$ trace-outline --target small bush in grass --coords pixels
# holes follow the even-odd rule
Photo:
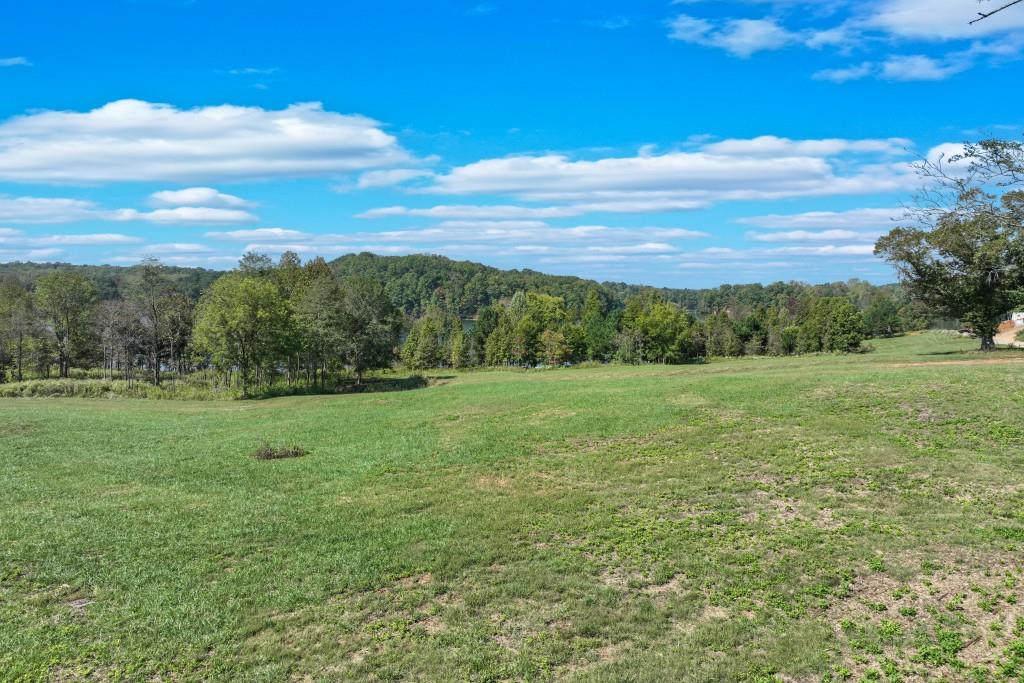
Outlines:
[[[1015,340],[1019,342],[1024,342],[1024,329],[1023,329],[1019,331],[1018,331],[1015,336]]]
[[[294,445],[284,446],[273,446],[265,442],[254,451],[252,455],[255,459],[264,460],[269,460],[301,457],[309,454],[307,450],[299,446]]]

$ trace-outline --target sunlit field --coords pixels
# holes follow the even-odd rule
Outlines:
[[[0,399],[0,679],[7,681],[701,681],[1020,680],[1024,673],[1024,353],[977,353],[974,340],[925,334],[876,342],[873,353],[712,362],[708,364],[440,374],[426,388],[385,393],[206,402],[117,399]],[[263,461],[250,456],[262,443],[306,449],[304,457]]]

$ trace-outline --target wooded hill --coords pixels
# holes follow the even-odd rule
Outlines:
[[[579,277],[550,275],[531,270],[504,270],[468,261],[457,261],[435,255],[382,256],[368,253],[346,255],[328,263],[339,276],[364,275],[381,281],[394,304],[410,317],[418,317],[433,306],[465,318],[475,318],[483,308],[510,299],[517,291],[534,292],[561,297],[569,310],[581,310],[589,291],[595,288],[609,308],[622,308],[631,296],[652,291],[700,318],[725,310],[739,317],[758,307],[791,307],[805,297],[845,297],[863,311],[879,296],[887,296],[905,304],[899,285],[875,286],[861,280],[813,285],[797,282],[777,282],[770,284],[725,285],[707,289],[660,288],[612,282],[601,283]],[[41,275],[56,270],[71,270],[83,274],[95,284],[101,299],[110,300],[122,297],[139,283],[141,266],[83,265],[48,263],[13,262],[0,264],[0,276],[13,276],[29,286]],[[201,268],[167,267],[166,272],[181,291],[196,300],[223,272]]]

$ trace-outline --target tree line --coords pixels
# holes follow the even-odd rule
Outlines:
[[[412,323],[401,350],[402,363],[410,368],[489,366],[551,366],[588,361],[634,363],[685,363],[709,356],[782,355],[830,351],[847,352],[858,350],[866,337],[892,336],[928,324],[887,296],[877,297],[863,313],[848,298],[804,296],[787,307],[757,307],[740,317],[724,310],[700,319],[651,289],[629,297],[624,306],[615,306],[595,287],[586,294],[582,306],[573,308],[563,298],[538,292],[516,292],[509,300],[485,307],[471,324],[435,305]]]
[[[362,255],[329,263],[318,257],[305,263],[288,251],[275,263],[265,255],[247,254],[235,270],[213,277],[149,260],[132,269],[30,268],[24,263],[0,276],[0,381],[79,376],[132,381],[143,379],[159,387],[167,376],[179,379],[199,375],[247,394],[278,383],[326,389],[349,377],[359,385],[367,372],[400,362],[409,369],[557,365],[582,362],[683,363],[710,356],[775,355],[857,350],[864,338],[894,335],[928,326],[928,317],[897,290],[854,282],[816,288],[795,284],[702,290],[739,303],[700,316],[671,298],[689,290],[662,290],[638,287],[621,291],[590,281],[537,275],[536,289],[518,289],[465,315],[464,301],[437,287],[408,314],[396,301],[393,281],[381,280],[379,268],[354,269],[351,265],[384,262],[390,270],[403,264],[433,269],[450,261],[433,256],[400,261]],[[570,287],[564,295],[550,293],[552,282]],[[437,283],[434,273],[414,290]],[[476,264],[462,264],[479,275]]]
[[[246,254],[238,268],[214,280],[196,301],[183,292],[166,267],[153,259],[142,265],[137,282],[117,299],[101,300],[96,285],[81,272],[55,269],[40,276],[30,289],[11,276],[0,280],[0,379],[20,381],[28,377],[71,377],[73,367],[92,376],[133,380],[141,374],[158,387],[168,373],[178,378],[203,370],[225,384],[239,386],[244,394],[279,381],[325,386],[329,378],[348,371],[359,385],[368,370],[390,366],[403,324],[403,316],[385,294],[379,281],[360,276],[340,277],[320,258],[302,264],[296,255],[287,252],[276,265],[266,255]]]
[[[485,307],[510,299],[517,291],[541,293],[562,298],[570,311],[582,307],[589,292],[595,288],[612,307],[621,308],[629,298],[653,289],[659,296],[700,318],[725,310],[740,318],[759,307],[788,307],[803,297],[845,297],[863,311],[878,297],[890,297],[900,309],[910,303],[904,290],[897,285],[874,285],[859,279],[815,285],[798,282],[778,282],[767,284],[726,285],[705,289],[659,288],[612,282],[599,282],[571,276],[556,276],[528,270],[503,270],[467,261],[456,261],[437,255],[382,256],[368,253],[343,255],[327,264],[341,277],[356,276],[370,277],[382,283],[393,304],[413,320],[436,308],[465,319],[476,318]],[[0,278],[9,274],[29,287],[40,277],[55,270],[69,270],[83,274],[94,283],[101,301],[125,298],[138,286],[145,266],[76,265],[52,263],[2,263],[0,267]],[[196,300],[223,272],[203,269],[166,266],[163,272],[179,291]]]

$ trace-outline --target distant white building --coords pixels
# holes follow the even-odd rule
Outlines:
[[[1017,312],[1012,312],[1011,319],[1016,325],[1020,326],[1024,325],[1024,311]]]

